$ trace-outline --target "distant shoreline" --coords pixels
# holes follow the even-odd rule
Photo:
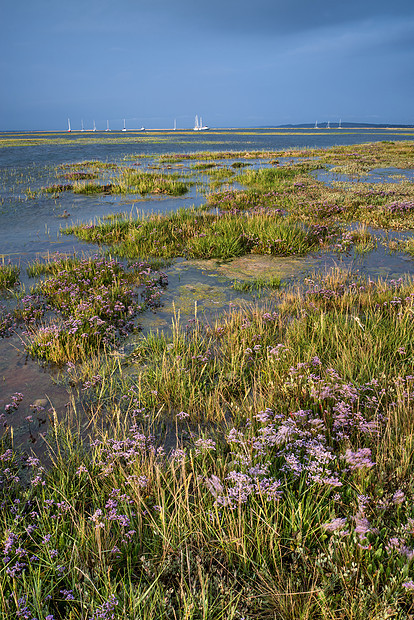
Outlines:
[[[327,122],[322,122],[316,127],[311,123],[279,125],[269,125],[245,127],[210,127],[208,132],[221,131],[243,131],[266,130],[312,130],[317,131],[321,130],[332,131],[371,129],[394,130],[399,130],[414,129],[414,124],[384,124],[352,123],[342,122],[341,126],[337,123],[330,123],[329,128]],[[139,129],[114,129],[109,132],[104,129],[93,131],[89,130],[73,129],[69,132],[64,129],[28,129],[0,130],[0,134],[32,134],[41,133],[84,134],[88,135],[93,134],[129,133],[138,133],[143,134],[151,132],[165,132],[178,133],[182,132],[191,133],[195,131],[191,128],[146,128],[145,130]]]

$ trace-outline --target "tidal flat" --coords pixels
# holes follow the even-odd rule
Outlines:
[[[175,146],[165,153],[166,135],[156,150],[152,143],[158,136],[113,136],[91,144],[128,146],[102,159],[70,155],[86,137],[25,136],[5,137],[3,151],[38,147],[41,139],[60,150],[56,161],[22,168],[12,164],[1,169],[0,197],[7,234],[0,268],[1,436],[0,463],[1,526],[0,617],[55,620],[112,618],[209,619],[410,619],[414,613],[414,243],[414,144],[401,135],[360,143],[249,149],[254,132],[221,133],[177,149],[176,140],[195,141],[191,133],[170,137]],[[276,132],[263,131],[259,139],[273,140]],[[203,140],[218,143],[211,151],[204,150]]]

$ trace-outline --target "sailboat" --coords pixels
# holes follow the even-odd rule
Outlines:
[[[107,120],[107,126],[106,130],[107,132],[111,131],[109,127],[109,120]]]
[[[70,120],[68,117],[68,132],[71,132],[71,129]]]
[[[123,119],[123,127],[122,131],[125,132],[126,132],[126,121],[127,120]]]
[[[83,118],[82,120],[81,118],[81,130],[83,133],[84,129]]]
[[[194,131],[204,131],[209,129],[209,127],[207,126],[203,126],[202,119],[201,115],[199,120],[197,114],[195,117],[195,122]]]
[[[175,132],[177,127],[176,126],[176,119],[174,119],[174,127],[173,129]]]
[[[338,129],[342,129],[341,120],[342,119],[339,120]]]
[[[315,124],[314,129],[318,129],[318,124],[316,120]]]
[[[328,120],[327,125],[327,129],[330,129],[330,123]]]
[[[95,132],[96,130],[95,120],[93,122],[93,130],[91,130]]]

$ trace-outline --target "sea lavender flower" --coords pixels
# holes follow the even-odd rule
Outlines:
[[[176,448],[178,449],[173,449],[170,454],[171,459],[174,460],[181,462],[185,461],[186,455],[186,451],[183,449]]]
[[[88,620],[112,620],[115,618],[115,614],[113,612],[115,608],[118,604],[118,601],[113,594],[109,599],[109,600],[103,603],[97,608],[93,614]]]
[[[351,471],[362,468],[366,467],[368,468],[372,467],[376,464],[371,461],[371,450],[368,448],[362,448],[354,452],[349,449],[347,449],[343,458],[344,458],[349,467]]]
[[[394,494],[391,501],[392,501],[393,504],[396,505],[402,504],[405,500],[405,495],[403,491],[401,490],[397,490]]]
[[[361,543],[365,541],[367,533],[372,532],[377,533],[377,530],[372,528],[371,525],[363,512],[359,511],[355,517],[355,532],[358,536]]]
[[[222,484],[220,480],[217,476],[213,475],[209,478],[205,478],[205,483],[209,490],[213,495],[216,498],[223,493],[224,489]]]
[[[104,528],[104,522],[103,524],[100,520],[100,517],[102,517],[103,513],[101,509],[97,509],[95,512],[89,519],[95,523],[95,529],[102,528]]]
[[[197,455],[207,451],[210,450],[216,451],[216,443],[214,440],[210,439],[199,438],[199,439],[195,441],[196,451],[195,451]]]
[[[254,416],[259,422],[264,423],[268,421],[273,413],[272,410],[268,409],[264,410],[266,411],[261,411],[257,414]]]
[[[323,524],[322,526],[325,531],[332,532],[337,532],[337,531],[344,534],[349,532],[350,531],[343,529],[345,528],[347,523],[347,519],[345,518],[336,518],[331,521],[331,522]]]

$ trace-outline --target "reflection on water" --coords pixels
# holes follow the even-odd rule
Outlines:
[[[22,394],[22,399],[17,409],[12,409],[3,416],[2,423],[4,428],[10,428],[15,445],[25,444],[39,454],[45,449],[43,436],[47,429],[49,421],[55,415],[62,418],[66,414],[69,404],[69,396],[67,391],[56,383],[48,370],[43,369],[39,364],[27,358],[26,354],[22,351],[22,342],[16,336],[0,341],[0,381],[0,412],[4,411],[6,406],[12,402],[12,396],[17,393]]]
[[[394,183],[404,181],[414,181],[414,169],[382,168],[378,168],[362,174],[345,174],[341,172],[337,172],[333,169],[326,170],[322,169],[313,171],[312,174],[316,179],[330,185],[334,182],[363,183]]]

